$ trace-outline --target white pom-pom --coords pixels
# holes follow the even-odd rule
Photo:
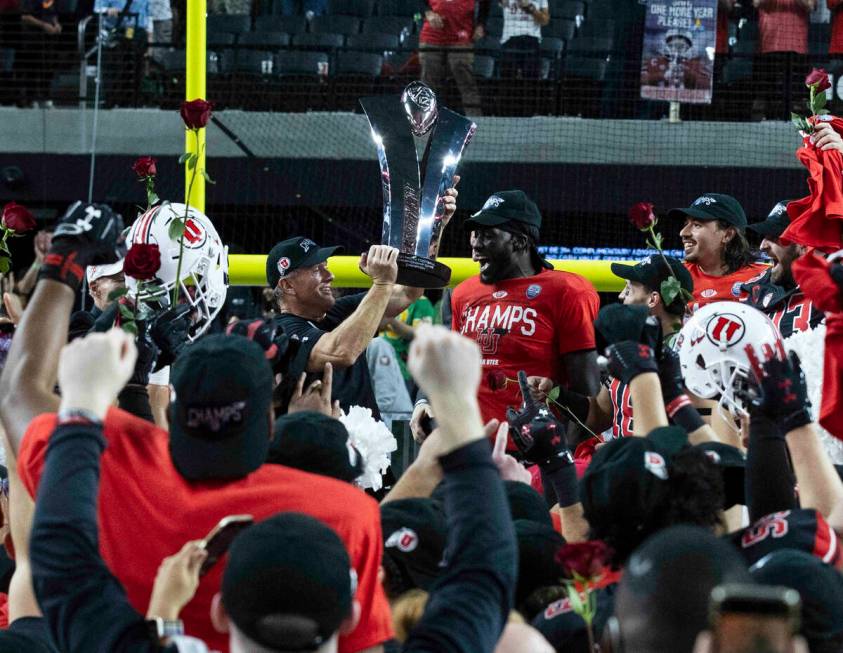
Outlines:
[[[806,380],[808,394],[811,404],[811,414],[816,423],[818,418],[822,399],[822,388],[826,326],[824,322],[813,329],[795,333],[783,341],[787,351],[795,351],[799,357]],[[843,442],[829,433],[817,424],[820,439],[827,453],[834,464],[843,464]]]
[[[370,409],[359,406],[351,406],[347,415],[343,414],[339,418],[349,432],[350,442],[359,452],[363,460],[364,471],[354,482],[360,487],[366,489],[379,490],[383,484],[382,476],[390,465],[391,457],[391,452],[397,450],[397,440],[383,422],[375,420]]]

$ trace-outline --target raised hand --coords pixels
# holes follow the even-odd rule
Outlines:
[[[369,250],[361,256],[360,263],[360,268],[366,275],[370,277],[375,284],[395,284],[397,277],[398,269],[397,265],[398,249],[384,245],[372,245]]]
[[[806,382],[798,355],[794,352],[786,353],[782,344],[779,340],[774,348],[766,343],[761,350],[765,360],[760,360],[753,346],[748,344],[745,348],[754,375],[750,379],[750,393],[751,407],[762,412],[780,426],[782,432],[786,433],[812,422]]]
[[[610,374],[627,385],[638,375],[649,372],[658,372],[658,366],[652,348],[644,343],[627,340],[610,345],[606,350],[608,361],[608,369]]]
[[[305,411],[316,411],[330,417],[339,417],[340,411],[338,400],[332,403],[332,368],[331,363],[326,363],[323,372],[323,378],[315,380],[305,389],[304,385],[306,374],[302,372],[288,406],[288,414]]]

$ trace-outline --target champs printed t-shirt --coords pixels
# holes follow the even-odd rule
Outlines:
[[[693,293],[692,312],[707,304],[722,301],[741,301],[746,298],[746,293],[742,290],[741,285],[759,278],[768,269],[767,265],[760,263],[753,263],[741,268],[733,273],[721,276],[707,275],[697,264],[685,262],[684,265],[691,275],[694,288]]]
[[[252,514],[257,522],[284,511],[300,512],[321,520],[336,531],[346,545],[359,582],[356,598],[362,605],[362,620],[353,632],[340,638],[339,651],[350,653],[380,644],[392,636],[390,610],[378,578],[382,545],[378,503],[347,483],[276,465],[265,465],[243,479],[231,481],[189,483],[178,474],[170,459],[167,433],[152,424],[113,407],[104,422],[104,436],[108,444],[102,458],[98,513],[100,550],[105,562],[125,588],[132,606],[145,615],[156,573],[162,560],[178,551],[186,541],[202,538],[224,517],[235,514]],[[208,616],[213,595],[220,589],[224,560],[202,578],[195,596],[181,612],[187,634],[203,639],[211,649],[228,652],[228,637],[214,631]],[[30,494],[35,497],[50,436],[57,422],[54,414],[44,414],[33,420],[24,438],[18,460],[19,476]]]
[[[455,288],[452,297],[452,329],[478,342],[481,349],[483,372],[478,397],[483,420],[505,419],[507,406],[519,407],[522,402],[516,373],[522,369],[530,376],[548,377],[559,383],[567,382],[559,358],[565,354],[595,348],[593,323],[599,309],[599,298],[591,283],[578,275],[566,272],[544,269],[531,277],[505,280],[495,284],[482,284],[478,276],[468,279]],[[488,379],[491,372],[503,372],[508,380],[504,389],[492,390]]]
[[[290,364],[289,374],[296,378],[307,369],[309,357],[318,340],[327,332],[332,331],[357,309],[367,293],[359,293],[338,299],[322,320],[314,321],[287,313],[281,314],[277,319],[287,335],[300,340],[300,348]],[[370,409],[375,419],[380,419],[380,414],[374,393],[365,352],[350,366],[345,368],[333,365],[332,400],[339,400],[342,408],[347,412],[351,406],[358,405]],[[316,378],[321,378],[321,371]]]

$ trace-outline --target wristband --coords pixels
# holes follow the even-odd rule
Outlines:
[[[61,409],[57,416],[58,421],[57,426],[75,425],[96,426],[101,426],[103,422],[97,415],[90,411],[83,409],[72,409]]]
[[[551,471],[543,466],[539,466],[545,473],[550,481],[555,491],[558,503],[560,507],[564,508],[579,502],[578,483],[575,464],[566,464]]]
[[[150,633],[156,643],[170,637],[184,635],[184,626],[182,621],[178,619],[173,620],[169,620],[158,617],[147,621],[147,625]]]
[[[73,251],[66,254],[55,252],[49,253],[45,256],[38,275],[38,280],[47,279],[63,283],[71,288],[74,292],[78,290],[85,275],[85,266],[81,265],[77,260],[77,252]]]
[[[704,426],[704,421],[687,396],[683,394],[672,401],[666,406],[666,412],[673,423],[685,430],[689,434]]]
[[[417,399],[413,407],[417,407],[421,405],[429,405],[430,401],[426,398],[422,397],[418,399]]]

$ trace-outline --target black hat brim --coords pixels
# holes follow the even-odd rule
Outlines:
[[[491,227],[501,225],[511,221],[509,218],[497,214],[489,213],[481,213],[476,214],[464,222],[464,228],[472,229],[478,227]]]
[[[748,225],[748,229],[764,237],[771,236],[777,239],[786,229],[788,225],[781,225],[769,220],[766,220],[761,222]]]
[[[679,218],[692,217],[700,220],[707,221],[717,220],[718,218],[704,211],[694,207],[689,207],[685,208],[677,208],[671,209],[668,213],[668,218],[672,219]]]
[[[619,263],[611,263],[611,271],[616,276],[623,279],[638,282],[643,282],[637,269],[637,266]]]
[[[321,247],[313,250],[294,268],[296,269],[313,266],[328,260],[332,256],[336,253],[340,253],[344,250],[342,246],[331,246],[327,247]]]

